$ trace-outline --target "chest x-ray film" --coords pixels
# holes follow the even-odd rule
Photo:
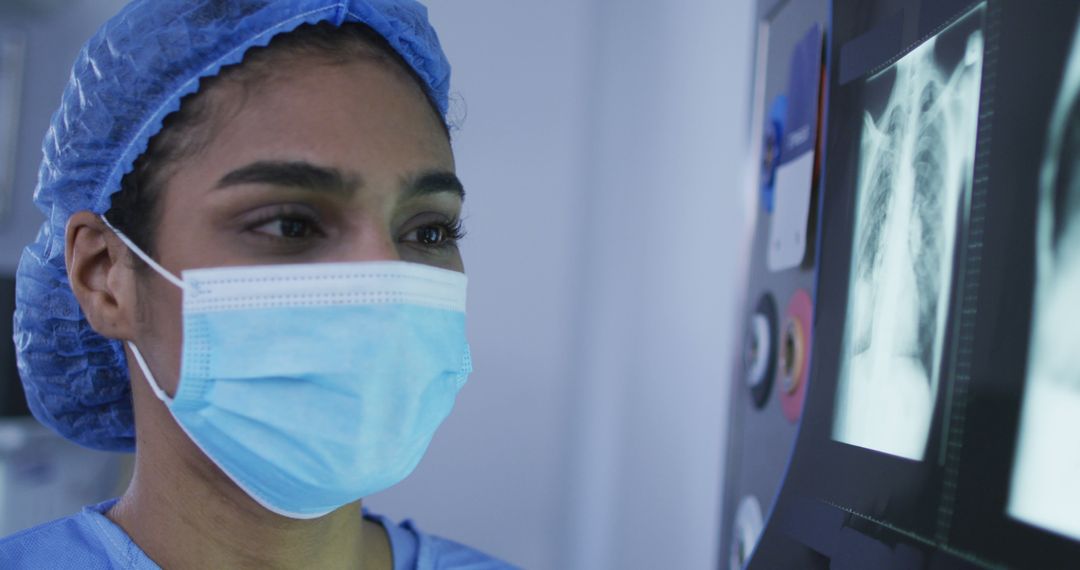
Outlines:
[[[855,222],[848,303],[833,431],[834,440],[910,459],[922,460],[936,402],[960,206],[972,184],[983,52],[982,20],[985,8],[978,7],[889,66],[862,79],[866,96],[858,162]]]
[[[1080,540],[1080,36],[1080,32],[1075,39],[1057,104],[1053,112],[1039,189],[1040,197],[1036,241],[1036,283],[1030,351],[1016,458],[1008,508],[1011,515],[1026,522]]]

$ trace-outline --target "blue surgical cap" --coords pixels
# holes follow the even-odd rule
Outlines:
[[[89,325],[72,292],[65,267],[65,225],[72,214],[86,209],[101,215],[110,208],[111,198],[168,115],[178,110],[183,97],[198,90],[201,78],[217,75],[223,66],[239,63],[249,48],[267,45],[273,37],[306,24],[359,22],[380,33],[416,72],[444,118],[447,111],[450,68],[423,6],[411,0],[135,0],[107,22],[79,53],[60,104],[43,143],[44,155],[33,200],[47,216],[34,242],[25,249],[18,268],[14,324],[18,366],[30,408],[36,418],[66,438],[87,447],[112,451],[132,451],[136,442],[127,363],[121,343],[100,336]]]

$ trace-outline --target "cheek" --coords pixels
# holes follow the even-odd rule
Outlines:
[[[147,267],[142,267],[138,270],[135,301],[137,321],[136,343],[147,358],[155,377],[165,390],[171,392],[175,387],[179,376],[183,333],[181,312],[182,294],[175,286],[167,282]]]
[[[408,245],[400,245],[398,248],[398,257],[403,261],[422,264],[440,268],[464,273],[464,264],[460,251],[455,248],[436,253],[435,254],[418,251],[412,246]]]
[[[464,263],[460,252],[455,252],[449,256],[444,265],[440,265],[440,267],[462,273],[465,273]]]

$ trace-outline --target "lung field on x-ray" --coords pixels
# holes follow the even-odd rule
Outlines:
[[[943,267],[945,238],[943,232],[950,229],[942,198],[949,184],[945,179],[948,157],[942,129],[943,120],[937,117],[945,111],[937,104],[942,86],[932,80],[924,86],[919,96],[918,133],[915,146],[915,178],[913,202],[914,211],[910,221],[909,247],[914,263],[918,304],[917,354],[924,374],[930,379],[934,365],[934,342],[939,336],[938,309],[945,288]],[[957,180],[953,183],[958,187],[963,181]]]
[[[884,270],[897,271],[897,266],[886,264],[892,251],[887,251],[885,239],[892,223],[902,223],[898,216],[907,214],[908,232],[902,253],[908,255],[915,282],[911,294],[916,298],[910,312],[901,316],[909,321],[903,326],[916,328],[911,345],[903,347],[917,360],[923,374],[929,379],[933,363],[933,340],[937,335],[937,308],[942,276],[939,270],[942,260],[944,221],[941,195],[946,186],[944,162],[948,150],[943,143],[939,118],[933,115],[942,113],[936,103],[940,87],[933,77],[922,89],[914,116],[902,102],[889,110],[879,144],[866,188],[868,195],[862,206],[857,259],[857,278],[863,285],[870,285],[870,306],[878,305]],[[872,350],[875,313],[869,312],[861,316],[854,348],[856,355]],[[908,180],[896,170],[906,167],[899,162],[905,153],[913,154],[914,168]],[[912,149],[902,149],[909,126],[916,130]],[[894,185],[901,181],[912,185],[910,194],[898,193]],[[900,212],[894,200],[910,200],[910,211]]]
[[[860,145],[852,271],[833,436],[839,441],[913,459],[922,459],[934,408],[950,287],[958,210],[964,192],[971,187],[982,59],[981,11],[980,7],[934,38],[928,40],[887,69],[865,80],[870,94],[874,83],[893,81],[883,112],[865,111]],[[943,64],[939,42],[961,46],[958,61]]]

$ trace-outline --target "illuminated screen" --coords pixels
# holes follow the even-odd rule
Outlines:
[[[781,488],[768,514],[749,568],[959,568],[1000,569],[1080,567],[1080,3],[1013,0],[833,0],[829,64],[813,346],[805,413]]]
[[[1080,251],[1080,87],[1080,35],[1074,41],[1063,85],[1051,120],[1049,139],[1042,173],[1036,243],[1036,283],[1031,342],[1017,453],[1008,508],[1011,515],[1024,521],[1080,540],[1080,374]]]
[[[838,441],[914,460],[923,458],[934,410],[947,314],[960,204],[972,184],[983,51],[981,24],[984,9],[980,6],[886,68],[863,79],[867,95],[860,141],[850,288],[832,437]]]

